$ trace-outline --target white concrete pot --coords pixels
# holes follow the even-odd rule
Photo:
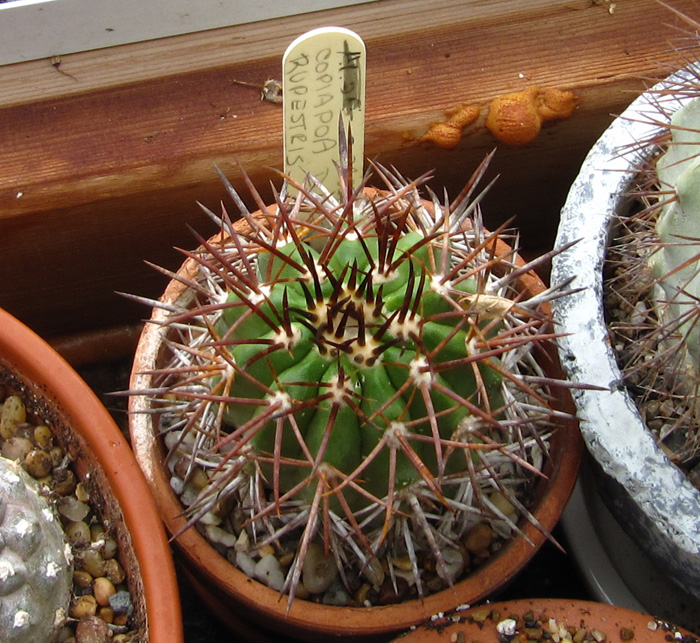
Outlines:
[[[575,277],[572,286],[585,289],[575,295],[554,302],[554,316],[560,332],[567,335],[560,340],[561,364],[573,382],[600,385],[606,390],[575,390],[574,395],[584,439],[597,465],[601,492],[614,516],[641,548],[682,587],[694,597],[700,598],[700,493],[658,447],[643,421],[632,399],[625,390],[604,322],[602,269],[611,232],[617,217],[628,212],[629,199],[625,196],[643,160],[656,152],[654,147],[637,145],[659,131],[658,91],[663,88],[671,88],[683,78],[683,71],[670,77],[636,100],[611,125],[593,147],[583,164],[562,211],[556,246],[561,247],[574,240],[581,240],[557,257],[553,262],[552,283]],[[676,101],[679,107],[689,97],[682,97]]]

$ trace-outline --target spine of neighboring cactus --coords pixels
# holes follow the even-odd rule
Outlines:
[[[698,321],[700,302],[700,97],[687,103],[672,115],[669,127],[671,140],[666,151],[656,164],[658,180],[663,199],[656,225],[656,231],[661,242],[659,248],[650,258],[652,272],[658,280],[654,293],[657,312],[661,320],[664,333],[669,336],[678,347],[678,357],[692,373],[700,373],[700,328]]]
[[[224,181],[243,218],[234,226],[226,213],[219,220],[223,235],[188,254],[199,266],[196,278],[177,277],[188,285],[194,300],[181,308],[171,308],[165,329],[171,360],[156,377],[160,387],[152,391],[172,457],[186,453],[190,472],[203,468],[208,478],[190,509],[191,523],[219,524],[235,506],[253,548],[287,542],[297,543],[282,591],[295,595],[307,555],[320,547],[345,576],[377,573],[376,558],[405,557],[419,594],[423,594],[421,561],[428,557],[446,586],[458,578],[465,533],[478,522],[489,521],[503,534],[513,531],[521,515],[534,522],[526,507],[528,489],[546,457],[548,440],[561,414],[550,407],[552,380],[546,377],[534,356],[552,337],[548,301],[562,293],[557,287],[535,295],[519,288],[519,281],[536,263],[519,265],[516,252],[499,240],[503,230],[488,234],[481,225],[475,187],[486,167],[486,161],[452,205],[420,200],[417,185],[379,166],[374,169],[386,186],[383,191],[350,188],[348,167],[339,168],[345,196],[337,200],[316,183],[312,190],[293,183],[298,196],[278,195],[276,208],[267,209],[249,181],[248,186],[262,212],[253,216],[228,181]]]

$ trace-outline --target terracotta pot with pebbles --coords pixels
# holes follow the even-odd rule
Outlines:
[[[213,609],[240,633],[244,617],[257,638],[270,631],[309,640],[384,637],[423,621],[433,613],[488,596],[510,580],[550,535],[575,482],[581,447],[566,388],[558,377],[548,301],[566,294],[564,287],[547,288],[504,240],[504,231],[487,232],[471,195],[486,164],[452,204],[421,200],[418,185],[376,165],[374,170],[384,189],[352,188],[347,161],[339,168],[342,193],[335,197],[318,184],[306,188],[288,176],[275,206],[266,207],[252,189],[261,210],[251,213],[229,183],[225,184],[241,214],[237,222],[210,213],[222,231],[192,252],[161,297],[141,337],[133,369],[130,402],[132,443],[176,546],[194,580]]]
[[[700,600],[700,375],[698,371],[698,272],[700,252],[697,159],[700,142],[700,67],[694,63],[647,91],[615,120],[590,152],[563,208],[557,243],[561,247],[576,239],[581,241],[554,258],[552,279],[576,279],[572,284],[583,288],[579,293],[554,305],[554,316],[564,335],[560,340],[562,364],[573,381],[600,385],[601,390],[578,390],[574,395],[585,441],[595,461],[602,497],[622,527],[649,557],[694,600]]]
[[[587,601],[563,599],[523,599],[463,609],[447,614],[437,615],[428,622],[411,632],[396,639],[396,643],[466,643],[474,640],[483,643],[533,642],[562,643],[617,643],[628,641],[639,643],[664,643],[670,641],[686,643],[697,643],[697,637],[690,632],[672,624],[629,609]]]
[[[0,308],[0,508],[0,640],[29,642],[70,641],[77,643],[176,643],[183,640],[177,586],[169,546],[149,490],[126,442],[106,410],[83,381],[48,344]]]

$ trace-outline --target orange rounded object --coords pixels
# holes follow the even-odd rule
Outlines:
[[[539,87],[531,87],[520,92],[508,94],[495,98],[490,104],[486,122],[486,126],[497,139],[509,145],[523,145],[530,142],[536,138],[541,129],[542,119],[538,109],[538,96],[540,91]]]
[[[553,88],[542,90],[538,86],[533,86],[519,92],[507,94],[496,98],[491,102],[485,125],[497,139],[504,143],[511,145],[523,145],[532,141],[538,136],[543,122],[551,120],[570,117],[573,113],[577,105],[577,98],[573,92]]]
[[[446,123],[435,123],[430,126],[429,131],[419,141],[430,141],[441,147],[452,149],[458,144],[462,136],[462,129]]]
[[[543,121],[570,117],[573,113],[577,105],[577,99],[574,93],[570,91],[561,90],[554,88],[549,88],[540,93],[539,100],[539,105],[538,109]]]
[[[428,131],[419,141],[430,141],[442,147],[449,149],[454,148],[461,140],[463,129],[477,120],[480,114],[480,110],[477,106],[463,105],[446,113],[448,120],[444,122],[433,123]]]

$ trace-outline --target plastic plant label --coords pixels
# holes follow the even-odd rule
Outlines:
[[[325,27],[310,31],[296,39],[288,48],[283,58],[284,165],[286,173],[300,184],[308,183],[308,174],[312,175],[334,194],[339,195],[340,189],[336,166],[340,162],[339,119],[342,119],[346,134],[352,137],[353,184],[357,185],[362,180],[364,155],[364,111],[366,60],[366,48],[358,35],[346,29],[337,27]]]

